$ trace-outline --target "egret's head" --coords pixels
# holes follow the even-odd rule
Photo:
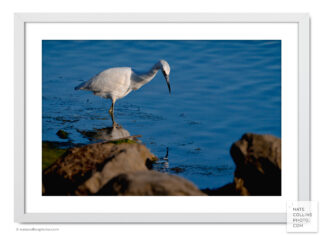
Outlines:
[[[168,86],[169,92],[170,94],[171,92],[171,90],[169,78],[170,70],[171,70],[169,65],[165,60],[161,60],[158,62],[160,66],[159,66],[164,76]]]

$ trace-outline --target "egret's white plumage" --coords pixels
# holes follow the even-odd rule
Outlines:
[[[138,89],[153,79],[159,70],[161,70],[166,80],[170,94],[171,90],[169,80],[170,68],[169,64],[164,60],[159,60],[147,73],[136,73],[129,67],[111,68],[103,71],[94,77],[87,81],[82,83],[75,88],[75,90],[87,90],[92,91],[95,95],[100,96],[104,98],[108,98],[112,100],[112,105],[109,111],[112,115],[115,101],[126,96],[128,94],[133,90],[137,90]]]

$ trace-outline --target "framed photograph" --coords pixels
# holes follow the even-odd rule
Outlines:
[[[309,14],[244,14],[110,13],[87,14],[47,13],[16,13],[15,18],[15,221],[22,223],[257,223],[286,223],[286,201],[310,201],[310,174],[309,35]]]

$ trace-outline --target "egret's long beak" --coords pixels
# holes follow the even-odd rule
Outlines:
[[[170,85],[169,76],[165,74],[165,79],[168,87],[169,93],[170,95],[171,93],[171,89]]]
[[[171,88],[170,84],[169,75],[167,75],[163,70],[163,73],[165,80],[167,83],[169,90],[170,95],[171,93]]]

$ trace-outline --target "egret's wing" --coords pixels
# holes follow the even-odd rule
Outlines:
[[[78,89],[89,90],[95,92],[93,93],[102,94],[106,94],[110,97],[114,96],[115,97],[119,97],[124,95],[127,91],[130,85],[131,68],[112,68],[104,71],[100,73],[88,81],[83,84],[80,84],[81,87]]]

